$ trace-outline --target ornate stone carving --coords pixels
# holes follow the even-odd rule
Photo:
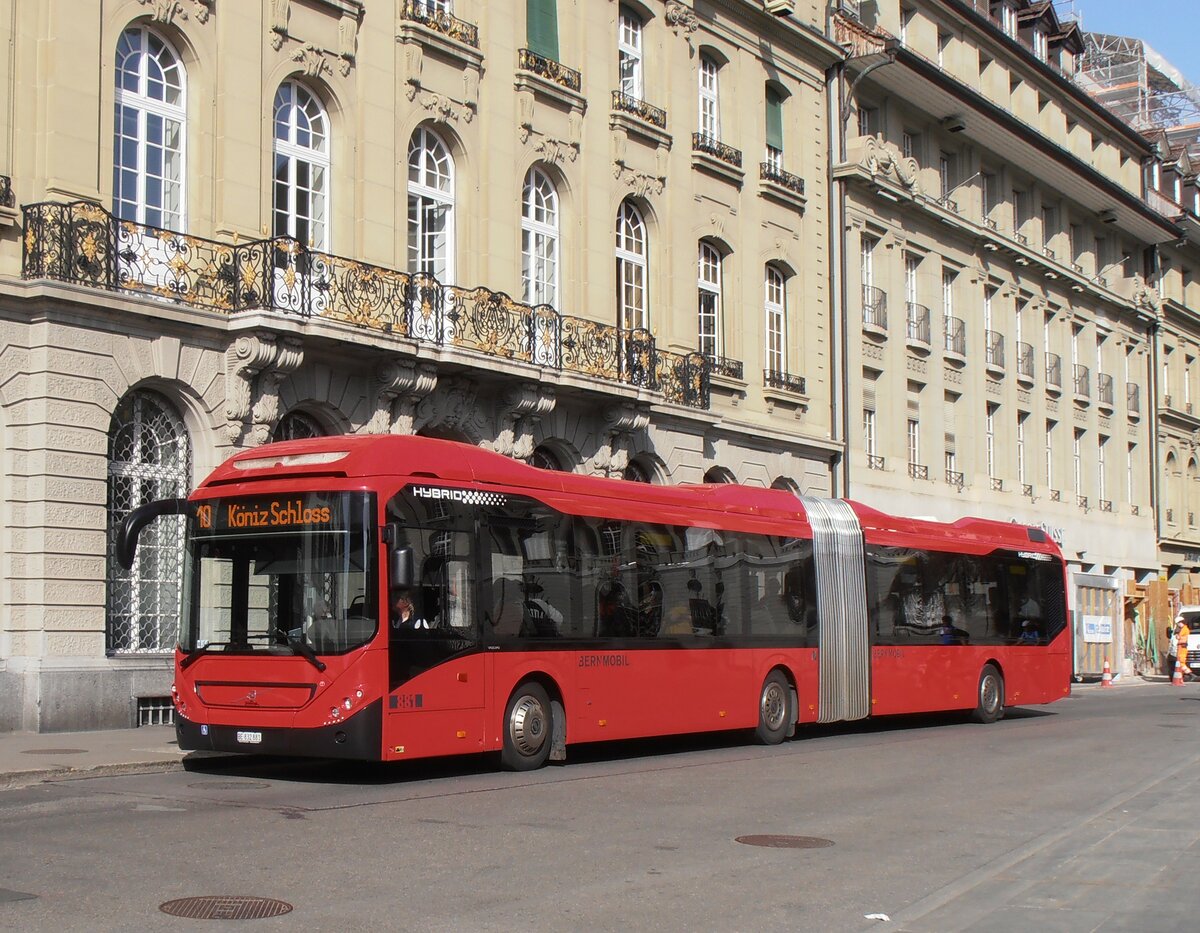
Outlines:
[[[921,193],[919,181],[919,165],[913,157],[905,158],[897,147],[877,137],[864,137],[860,145],[862,150],[858,162],[873,176],[881,175],[892,178],[915,196]]]
[[[343,76],[348,76],[356,61],[356,48],[359,23],[358,18],[346,10],[339,21],[338,30],[338,46],[337,53],[340,59],[339,69]]]
[[[437,383],[437,370],[433,364],[423,363],[408,359],[396,359],[384,363],[376,370],[374,383],[375,399],[374,411],[370,420],[364,428],[364,433],[377,434],[389,433],[398,434],[412,434],[414,430],[415,409],[419,402],[432,393]]]
[[[650,419],[649,405],[623,401],[613,403],[605,407],[601,413],[602,425],[602,440],[595,453],[589,462],[590,471],[595,475],[621,478],[630,460],[631,434],[647,429]]]
[[[665,187],[666,180],[665,176],[656,176],[635,171],[622,163],[616,162],[614,168],[614,178],[627,185],[637,197],[644,198],[662,193]]]
[[[478,445],[487,434],[487,427],[484,415],[480,410],[474,384],[464,379],[452,379],[438,385],[437,390],[423,399],[417,407],[413,425],[434,426],[460,431],[468,437],[471,442]]]
[[[138,0],[143,5],[147,5],[152,7],[151,15],[153,20],[165,24],[172,24],[176,18],[182,20],[188,20],[190,15],[194,15],[197,22],[202,24],[208,21],[214,0]]]
[[[691,35],[699,28],[699,21],[694,11],[676,0],[667,0],[665,18],[666,22],[672,29],[676,36],[682,35],[690,41]]]
[[[309,77],[317,77],[333,70],[326,59],[326,53],[318,47],[312,44],[307,44],[291,53],[291,60],[300,64],[305,75]]]
[[[226,351],[226,403],[227,433],[231,442],[237,443],[247,436],[252,445],[267,441],[278,419],[279,411],[278,389],[281,382],[303,363],[303,346],[297,338],[280,336],[268,331],[238,336]]]
[[[468,123],[473,119],[474,113],[470,107],[459,103],[443,95],[428,91],[420,90],[416,85],[408,85],[412,92],[411,100],[415,99],[416,103],[439,119],[444,122],[463,120]]]
[[[269,37],[272,48],[277,51],[281,49],[287,35],[288,23],[290,12],[290,0],[270,0]]]
[[[542,157],[546,161],[553,164],[560,164],[566,161],[576,162],[579,154],[579,145],[569,143],[549,137],[543,137],[535,144],[534,148]]]
[[[496,452],[526,461],[534,451],[533,426],[544,416],[553,411],[556,403],[554,388],[533,383],[523,383],[507,389],[500,406],[498,421],[503,425],[494,443],[482,445]]]
[[[1139,275],[1134,275],[1133,282],[1132,299],[1135,307],[1154,316],[1156,320],[1161,320],[1162,312],[1162,302],[1158,291],[1148,283]]]

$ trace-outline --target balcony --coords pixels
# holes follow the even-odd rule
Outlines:
[[[1127,382],[1126,390],[1126,401],[1128,417],[1132,420],[1137,420],[1140,416],[1140,387],[1137,383]]]
[[[946,469],[945,474],[945,482],[959,491],[963,490],[965,483],[964,473],[956,470]]]
[[[667,401],[703,410],[709,407],[709,365],[701,353],[680,354],[659,349],[648,330],[625,330],[597,321],[563,315],[548,306],[528,306],[494,290],[442,284],[426,273],[404,273],[309,249],[289,237],[225,243],[117,219],[95,202],[42,203],[25,206],[22,269],[24,279],[46,279],[234,316],[249,311],[277,315],[282,320],[338,324],[413,341],[419,346],[452,348],[479,358],[480,367],[495,368],[495,361],[536,366],[661,392]]]
[[[987,330],[985,334],[985,363],[988,370],[998,375],[1003,373],[1005,369],[1004,336],[997,331]]]
[[[805,204],[806,192],[804,178],[783,170],[777,162],[765,161],[760,163],[760,180],[762,184],[761,193],[785,204],[801,207]]]
[[[11,208],[15,208],[15,197],[10,176],[0,175],[0,207]]]
[[[1061,490],[1050,490],[1049,495],[1050,501],[1055,502],[1062,502]]]
[[[763,383],[764,387],[782,390],[802,395],[806,393],[806,381],[803,377],[784,372],[769,369],[765,369],[763,373]]]
[[[1032,484],[1026,484],[1022,483],[1022,496],[1032,500],[1034,497],[1034,489]]]
[[[928,307],[912,302],[906,302],[906,341],[908,346],[921,350],[928,351],[931,345],[930,311]]]
[[[867,454],[867,464],[869,469],[874,470],[881,471],[885,469],[885,457],[873,454]]]
[[[1080,364],[1073,364],[1073,390],[1075,401],[1082,404],[1089,404],[1091,399],[1090,378],[1090,372],[1087,366]]]
[[[1004,483],[1002,478],[990,477],[990,490],[1000,492],[1004,491]]]
[[[1089,509],[1089,501],[1087,496],[1077,495],[1077,506],[1085,512]]]
[[[665,132],[667,125],[667,116],[666,111],[651,105],[633,96],[626,94],[619,90],[613,90],[612,95],[612,110],[630,115],[647,124]]]
[[[863,323],[864,329],[886,337],[887,328],[886,295],[881,288],[863,285]]]
[[[1034,347],[1026,342],[1018,341],[1016,345],[1016,363],[1018,380],[1029,387],[1035,383]]]
[[[743,361],[705,354],[709,367],[710,375],[717,375],[736,380],[743,380],[744,367]]]
[[[1102,373],[1097,373],[1097,400],[1101,409],[1110,413],[1114,410],[1115,402],[1114,380],[1110,374]]]
[[[1105,499],[1100,499],[1098,503],[1100,512],[1111,513],[1113,512],[1113,501]]]
[[[928,466],[912,463],[908,463],[908,474],[912,479],[925,480],[929,480],[929,473]]]
[[[740,169],[742,165],[742,154],[740,150],[728,145],[705,133],[695,132],[693,136],[693,151],[706,154],[719,161]]]
[[[478,26],[459,19],[444,11],[436,9],[424,0],[405,0],[401,14],[402,19],[416,22],[435,32],[475,49],[479,48]]]
[[[944,320],[944,356],[961,363],[966,361],[966,341],[965,324],[961,319],[947,316]]]
[[[1046,384],[1047,391],[1056,395],[1061,393],[1062,387],[1062,363],[1061,358],[1057,353],[1047,352],[1045,356]]]
[[[577,93],[581,91],[581,74],[556,61],[540,55],[528,49],[523,48],[518,51],[518,69],[538,76],[552,83]]]

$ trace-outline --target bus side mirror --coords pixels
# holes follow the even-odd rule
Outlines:
[[[414,570],[414,557],[412,548],[406,546],[394,548],[390,551],[389,562],[389,586],[393,588],[398,587],[409,587],[413,586]]]
[[[165,514],[186,515],[188,510],[188,500],[184,498],[172,498],[150,502],[131,511],[122,522],[118,532],[115,544],[116,558],[119,564],[126,570],[130,569],[133,563],[138,539],[143,528],[152,521]]]

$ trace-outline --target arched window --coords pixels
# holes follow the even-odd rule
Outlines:
[[[311,92],[295,82],[286,81],[278,88],[274,103],[274,167],[273,232],[275,236],[292,237],[303,245],[321,251],[329,250],[328,213],[328,190],[330,165],[328,119],[323,107]]]
[[[271,441],[301,440],[325,436],[327,433],[319,422],[309,414],[299,410],[293,410],[284,415],[277,424],[271,435]]]
[[[701,241],[699,245],[698,269],[698,351],[711,359],[723,356],[722,325],[722,256],[713,244]]]
[[[537,447],[533,452],[529,460],[530,465],[543,469],[554,471],[563,471],[563,467],[558,457],[549,449],[543,445]]]
[[[431,274],[444,284],[452,284],[454,277],[454,165],[448,148],[438,135],[426,127],[419,127],[410,139],[408,159],[408,272]]]
[[[651,477],[649,471],[637,461],[630,461],[624,470],[622,478],[627,481],[643,483],[647,484],[651,483]]]
[[[127,28],[117,41],[116,66],[113,184],[113,213],[121,219],[182,232],[185,221],[184,179],[185,171],[186,76],[178,55],[161,37],[143,25]]]
[[[525,178],[522,201],[522,301],[531,305],[543,304],[558,307],[559,208],[557,191],[547,174],[536,167],[530,169]]]
[[[184,517],[163,517],[147,525],[140,537],[133,566],[127,571],[112,558],[116,533],[129,511],[156,499],[187,496],[191,470],[191,444],[181,418],[165,398],[151,391],[134,391],[125,396],[114,413],[109,431],[107,524],[110,555],[107,576],[107,648],[110,653],[159,652],[172,650],[178,638],[185,527]]]
[[[626,331],[640,328],[649,329],[647,285],[647,242],[645,224],[640,211],[629,201],[624,201],[618,211],[616,227],[616,260],[618,315],[618,326]]]
[[[702,54],[699,61],[698,116],[698,129],[701,136],[710,141],[719,141],[721,137],[718,76],[720,67],[711,55]]]
[[[774,266],[767,266],[765,281],[765,300],[764,304],[765,316],[765,368],[772,373],[782,374],[788,371],[786,347],[787,321],[784,274]]]
[[[703,481],[706,484],[728,484],[737,482],[735,476],[726,468],[716,466],[711,468],[705,473]]]

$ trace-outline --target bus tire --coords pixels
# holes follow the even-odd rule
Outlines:
[[[553,718],[552,707],[546,690],[537,682],[529,681],[517,686],[507,703],[504,719],[501,764],[505,770],[516,771],[536,770],[545,764],[551,752],[553,743]]]
[[[983,667],[979,681],[977,705],[972,715],[974,721],[983,724],[992,723],[1002,718],[1004,714],[1004,704],[1005,694],[1003,677],[995,665],[988,663]]]
[[[774,670],[769,673],[764,681],[760,695],[759,706],[759,718],[756,734],[757,740],[763,745],[775,745],[781,743],[786,736],[788,731],[791,706],[791,688],[785,676],[778,670]]]

